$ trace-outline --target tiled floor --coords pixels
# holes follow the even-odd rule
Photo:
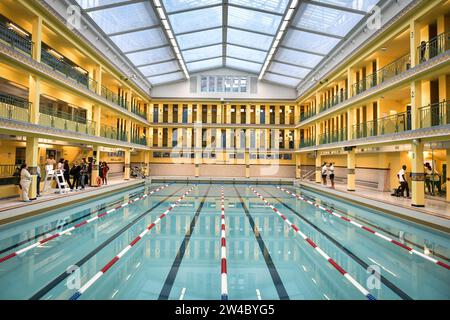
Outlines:
[[[336,183],[334,188],[339,191],[358,196],[380,201],[394,205],[400,206],[425,213],[448,219],[450,219],[450,203],[442,200],[428,199],[425,200],[425,208],[416,208],[411,206],[411,199],[404,198],[400,197],[395,197],[391,196],[391,192],[383,192],[370,189],[362,187],[358,187],[356,192],[348,192],[346,184]],[[303,181],[305,183],[313,185],[317,187],[319,184],[313,182]],[[330,188],[329,184],[328,186],[322,188]]]
[[[23,207],[51,200],[60,198],[68,195],[63,194],[56,194],[57,189],[53,189],[48,191],[47,191],[35,200],[31,202],[27,203],[22,202],[19,197],[4,199],[0,200],[0,212],[21,207]],[[127,182],[121,177],[113,177],[108,180],[108,186],[116,185],[122,183]],[[86,193],[99,188],[87,186],[84,191],[78,190],[80,191],[69,192],[69,195],[75,194]]]

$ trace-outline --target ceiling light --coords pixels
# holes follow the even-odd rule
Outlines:
[[[9,21],[8,26],[11,30],[12,29],[18,33],[24,36],[29,37],[29,34],[19,27],[14,24],[10,22]]]
[[[169,30],[170,28],[170,26],[167,20],[163,19],[165,20],[162,20],[163,25],[166,30]]]
[[[48,49],[48,52],[51,54],[55,57],[61,60],[64,59],[64,56],[63,56],[54,50],[52,49]]]
[[[163,9],[160,7],[157,8],[158,13],[160,16],[161,20],[166,20],[165,14]]]
[[[289,9],[287,14],[285,20],[290,20],[294,12],[294,9]]]

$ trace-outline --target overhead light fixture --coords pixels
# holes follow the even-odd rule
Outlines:
[[[86,75],[89,73],[88,71],[78,66],[75,66],[74,69],[75,69],[81,73],[82,73]]]
[[[26,37],[27,37],[31,36],[25,31],[13,23],[12,22],[8,22],[8,24],[7,24],[9,28]]]
[[[58,59],[61,60],[65,59],[63,58],[65,57],[54,50],[52,49],[48,49],[48,52]]]

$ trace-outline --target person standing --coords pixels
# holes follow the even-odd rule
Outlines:
[[[55,169],[56,161],[53,157],[54,156],[50,155],[49,156],[46,161],[47,166],[48,165],[52,165],[52,169]]]
[[[32,177],[28,170],[28,167],[25,163],[21,165],[20,170],[20,185],[22,193],[22,200],[25,202],[31,202],[31,201],[28,196],[30,186],[32,181]]]
[[[109,171],[109,167],[106,162],[103,162],[102,165],[102,180],[104,185],[107,185],[107,176]]]
[[[36,167],[37,181],[37,197],[40,197],[41,196],[40,191],[41,175],[41,171],[40,166],[38,166]]]
[[[326,162],[323,165],[323,166],[321,170],[322,180],[324,186],[328,185],[327,184],[327,180],[328,168]]]
[[[432,181],[433,172],[431,167],[429,163],[425,163],[425,185],[429,195],[433,194],[433,190]]]
[[[328,171],[329,177],[331,184],[331,188],[335,189],[334,179],[335,175],[334,174],[334,169],[335,171],[333,163],[330,163],[329,166]]]
[[[398,176],[400,185],[399,190],[399,194],[403,196],[404,196],[404,191],[406,191],[406,197],[409,198],[409,186],[407,181],[406,180],[406,169],[408,168],[404,164],[397,175]]]
[[[81,190],[83,190],[85,189],[87,174],[88,170],[86,160],[87,159],[83,158],[80,167],[80,180]]]
[[[73,189],[73,185],[70,180],[70,169],[68,160],[65,160],[63,166],[64,173],[63,171],[64,178],[67,183],[67,184],[72,191]]]

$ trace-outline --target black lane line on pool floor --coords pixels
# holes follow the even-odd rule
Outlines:
[[[252,216],[251,215],[243,199],[235,185],[234,187],[236,192],[239,198],[239,200],[242,206],[246,216],[248,218],[251,228],[260,248],[262,255],[263,256],[272,279],[280,300],[290,300],[289,296],[274,263],[268,250],[259,232],[257,234],[256,229],[257,227]]]
[[[289,210],[295,215],[310,226],[335,245],[362,267],[367,271],[370,266],[366,262],[357,256],[351,251],[332,237],[327,233],[313,223],[308,220],[294,210],[276,197],[270,192],[265,189],[263,190],[271,197],[276,200]],[[401,298],[404,300],[413,300],[409,295],[404,292],[398,287],[380,274],[380,280],[384,285],[390,289]]]
[[[50,233],[60,228],[66,227],[68,225],[73,224],[78,221],[89,216],[94,214],[116,204],[125,201],[122,199],[120,199],[115,201],[108,204],[104,205],[98,209],[93,212],[88,213],[84,215],[72,220],[61,225],[45,231],[32,237],[26,239],[8,247],[0,250],[0,255],[11,250],[31,241],[43,236],[48,233]],[[131,198],[133,198],[138,195],[145,193],[145,191],[141,191],[143,192],[137,192],[131,195],[128,196]],[[88,208],[84,210],[91,210]]]
[[[158,207],[182,189],[185,187],[183,186],[171,194],[166,197],[151,208],[140,215],[109,238],[83,258],[73,265],[80,267],[105,247],[117,238],[136,223],[149,213]],[[29,300],[37,300],[41,298],[60,283],[68,277],[71,273],[63,272],[58,276],[29,298]]]
[[[209,185],[201,202],[192,220],[178,251],[171,268],[167,276],[158,298],[158,300],[168,300],[174,283],[179,269],[185,254],[186,249],[189,244],[191,237],[193,233],[199,216],[207,198],[207,196],[212,186]]]
[[[356,221],[358,220],[363,223],[381,231],[389,235],[395,239],[401,240],[398,235],[393,233],[370,222],[363,218],[349,215],[344,209],[335,207],[334,205],[329,203],[328,201],[324,201],[321,199],[321,205],[339,213],[347,216]],[[424,246],[407,239],[403,239],[404,242],[421,249],[422,251],[426,249]],[[433,255],[447,261],[450,261],[450,259],[447,257],[435,252]],[[317,202],[315,198],[306,194],[302,194],[303,197],[309,199],[310,201]],[[290,190],[285,188],[294,194],[298,193],[294,190]]]

